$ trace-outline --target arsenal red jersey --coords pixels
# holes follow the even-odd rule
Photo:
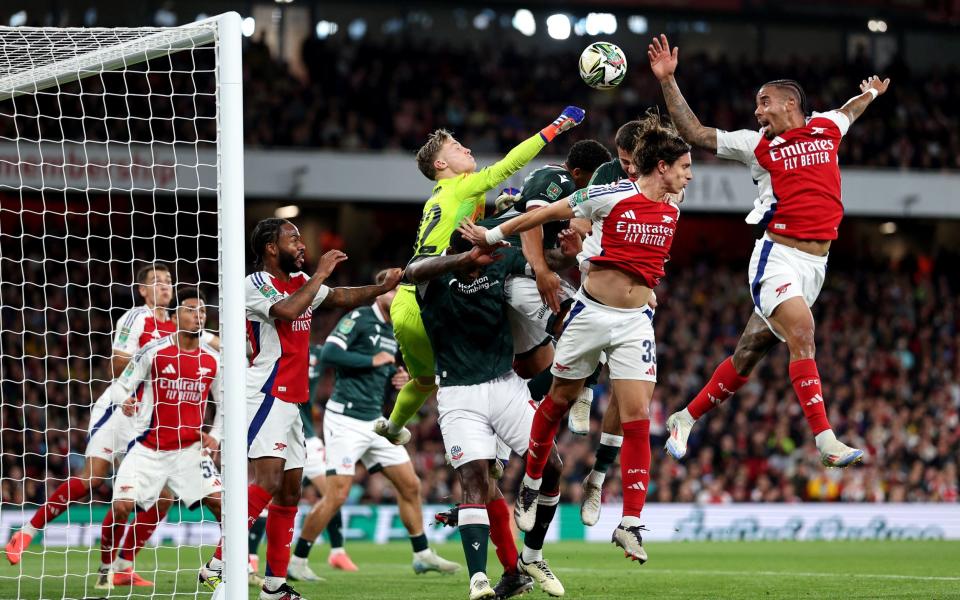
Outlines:
[[[152,341],[166,336],[176,332],[176,325],[172,319],[160,320],[156,318],[156,314],[154,310],[144,305],[140,305],[130,309],[119,319],[113,343],[113,349],[132,356],[141,348]]]
[[[593,236],[599,241],[601,249],[598,255],[588,258],[590,262],[620,269],[637,277],[649,287],[654,288],[664,275],[664,266],[668,260],[679,216],[679,208],[675,203],[651,200],[642,193],[634,180],[623,180],[617,183],[591,186],[580,190],[570,196],[570,205],[576,217],[590,219],[593,224]]]
[[[188,447],[200,441],[206,402],[212,391],[215,402],[219,397],[220,375],[218,353],[202,342],[196,350],[183,350],[177,347],[177,336],[169,336],[150,343],[138,352],[111,389],[113,400],[118,404],[124,402],[138,386],[143,385],[143,402],[151,408],[150,424],[137,441],[152,449],[166,451]],[[221,415],[218,409],[215,429],[220,429]],[[219,439],[219,430],[213,435]]]
[[[747,223],[763,225],[768,231],[797,239],[832,240],[837,238],[839,224],[843,216],[841,181],[837,156],[841,140],[849,126],[849,118],[838,110],[824,113],[814,113],[804,126],[789,130],[771,140],[766,139],[759,131],[742,130],[731,132],[717,130],[717,157],[736,160],[750,167],[752,177],[758,187],[758,197],[755,201],[755,208],[746,218]]]
[[[292,274],[287,282],[262,271],[249,275],[246,279],[246,309],[248,341],[253,351],[246,373],[247,394],[248,398],[267,395],[290,403],[303,403],[309,400],[308,374],[310,335],[312,312],[323,300],[329,291],[328,286],[321,286],[311,306],[293,322],[271,318],[270,307],[300,289],[309,279],[305,273],[300,272]]]

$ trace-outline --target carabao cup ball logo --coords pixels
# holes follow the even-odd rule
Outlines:
[[[619,47],[609,42],[595,42],[586,47],[579,60],[579,70],[581,77],[586,84],[597,89],[612,89],[621,83],[625,77],[627,66],[626,56]]]

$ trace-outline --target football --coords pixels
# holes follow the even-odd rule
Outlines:
[[[621,83],[625,77],[627,68],[626,56],[620,48],[612,43],[600,41],[592,43],[584,49],[579,60],[579,70],[581,77],[586,84],[596,89],[612,89]]]

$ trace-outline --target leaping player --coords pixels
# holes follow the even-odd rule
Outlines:
[[[246,371],[248,432],[248,457],[252,464],[253,478],[248,490],[248,528],[267,506],[267,562],[260,600],[301,600],[302,596],[286,583],[293,529],[299,501],[306,451],[299,405],[308,400],[308,358],[312,312],[321,305],[331,308],[353,308],[395,288],[402,275],[402,269],[389,269],[383,284],[353,288],[329,288],[322,283],[347,256],[339,250],[331,250],[322,256],[312,278],[300,271],[305,261],[305,247],[297,227],[284,219],[269,218],[258,222],[251,235],[251,246],[259,270],[246,277],[246,308],[248,340],[254,352]],[[200,569],[199,580],[213,590],[222,582],[222,542],[210,560]]]
[[[680,194],[692,177],[690,147],[674,130],[660,123],[658,114],[650,113],[632,158],[639,178],[605,186],[590,186],[540,209],[515,218],[489,231],[465,220],[459,231],[476,243],[490,245],[499,243],[505,236],[528,230],[549,221],[583,218],[591,220],[603,252],[590,258],[591,266],[571,310],[558,343],[552,369],[554,380],[550,392],[537,409],[531,428],[525,475],[516,500],[515,517],[520,530],[529,531],[537,524],[537,501],[544,479],[544,468],[562,419],[605,352],[614,394],[617,398],[624,435],[621,458],[621,474],[624,500],[622,521],[612,534],[612,541],[623,549],[627,557],[642,563],[648,559],[642,544],[640,515],[644,505],[650,476],[649,407],[656,381],[656,349],[649,303],[652,289],[663,277],[680,211],[669,194]]]
[[[476,161],[469,150],[442,128],[433,132],[417,154],[418,169],[429,179],[436,182],[430,199],[425,203],[414,249],[414,258],[440,255],[447,248],[450,236],[464,216],[476,221],[483,218],[486,192],[496,187],[535,157],[543,147],[561,133],[579,125],[586,113],[578,107],[568,106],[552,123],[514,148],[500,161],[477,172]],[[416,413],[430,395],[437,390],[434,355],[420,315],[420,310],[413,285],[402,285],[391,307],[391,314],[397,341],[411,379],[400,391],[390,418],[378,422],[375,431],[397,445],[408,443],[411,434],[404,426]]]
[[[681,135],[693,145],[747,165],[760,193],[746,222],[761,226],[766,232],[756,243],[747,272],[754,309],[733,355],[719,365],[711,378],[690,404],[668,418],[667,452],[678,460],[686,454],[688,434],[697,419],[732,396],[746,381],[757,364],[778,342],[786,341],[790,354],[789,376],[815,440],[824,466],[844,468],[861,460],[864,451],[841,444],[828,423],[819,372],[815,363],[814,320],[810,309],[819,295],[825,277],[828,252],[842,218],[841,183],[837,154],[843,135],[873,100],[887,91],[890,81],[874,76],[862,81],[859,93],[838,109],[807,116],[806,96],[798,82],[786,79],[772,81],[761,86],[756,95],[756,117],[761,129],[730,132],[703,126],[683,98],[674,76],[678,61],[678,48],[670,48],[666,35],[654,38],[647,51],[652,70],[661,84],[668,110]]]

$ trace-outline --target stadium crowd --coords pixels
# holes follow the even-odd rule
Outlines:
[[[639,60],[615,94],[593,92],[570,72],[578,57],[574,54],[521,54],[509,45],[477,47],[430,42],[430,47],[408,40],[383,43],[309,39],[303,44],[303,60],[310,73],[303,82],[272,58],[265,44],[250,38],[244,57],[245,137],[249,147],[306,147],[342,150],[415,151],[434,128],[446,127],[477,154],[505,152],[530,134],[532,124],[551,120],[566,103],[590,106],[589,124],[551,145],[544,154],[565,155],[570,145],[586,136],[611,141],[619,124],[635,117],[662,97],[657,82]],[[0,119],[0,138],[83,139],[87,137],[124,142],[213,142],[216,138],[213,53],[206,48],[149,61],[149,75],[111,73],[62,86],[62,94],[44,94],[0,102],[0,114],[17,118]],[[897,58],[880,71],[894,81],[891,100],[875,105],[849,133],[839,151],[842,165],[923,169],[960,169],[960,118],[954,108],[960,101],[960,77],[956,67],[917,73]],[[858,88],[861,78],[876,71],[863,56],[846,64],[799,56],[784,63],[764,63],[744,57],[686,54],[679,77],[688,102],[704,124],[725,129],[755,128],[753,92],[765,81],[791,76],[805,86],[810,110],[825,110],[842,105]],[[697,160],[717,160],[698,151]],[[133,72],[143,71],[143,65],[130,67]],[[484,61],[473,60],[479,51]]]
[[[245,56],[246,81],[245,102],[259,109],[246,111],[247,143],[260,147],[309,146],[345,150],[416,150],[430,131],[441,126],[451,130],[475,153],[503,153],[529,135],[531,124],[550,119],[566,103],[591,106],[588,124],[546,151],[565,155],[569,145],[582,138],[612,139],[616,128],[661,99],[660,87],[639,59],[615,94],[592,91],[569,73],[578,60],[575,53],[519,53],[508,45],[476,47],[466,44],[454,47],[430,40],[429,46],[408,40],[382,45],[309,38],[303,45],[303,59],[309,70],[309,81],[299,81],[271,59],[265,46],[252,42]],[[960,118],[952,108],[960,99],[960,78],[955,68],[919,73],[896,58],[881,71],[896,82],[891,100],[874,106],[850,132],[840,150],[841,165],[934,169],[960,169]],[[688,102],[704,124],[725,129],[756,128],[754,92],[762,82],[787,77],[797,79],[806,89],[810,109],[822,111],[839,106],[857,92],[860,80],[875,71],[863,55],[847,64],[799,56],[784,63],[764,63],[745,57],[686,54],[678,77]]]

